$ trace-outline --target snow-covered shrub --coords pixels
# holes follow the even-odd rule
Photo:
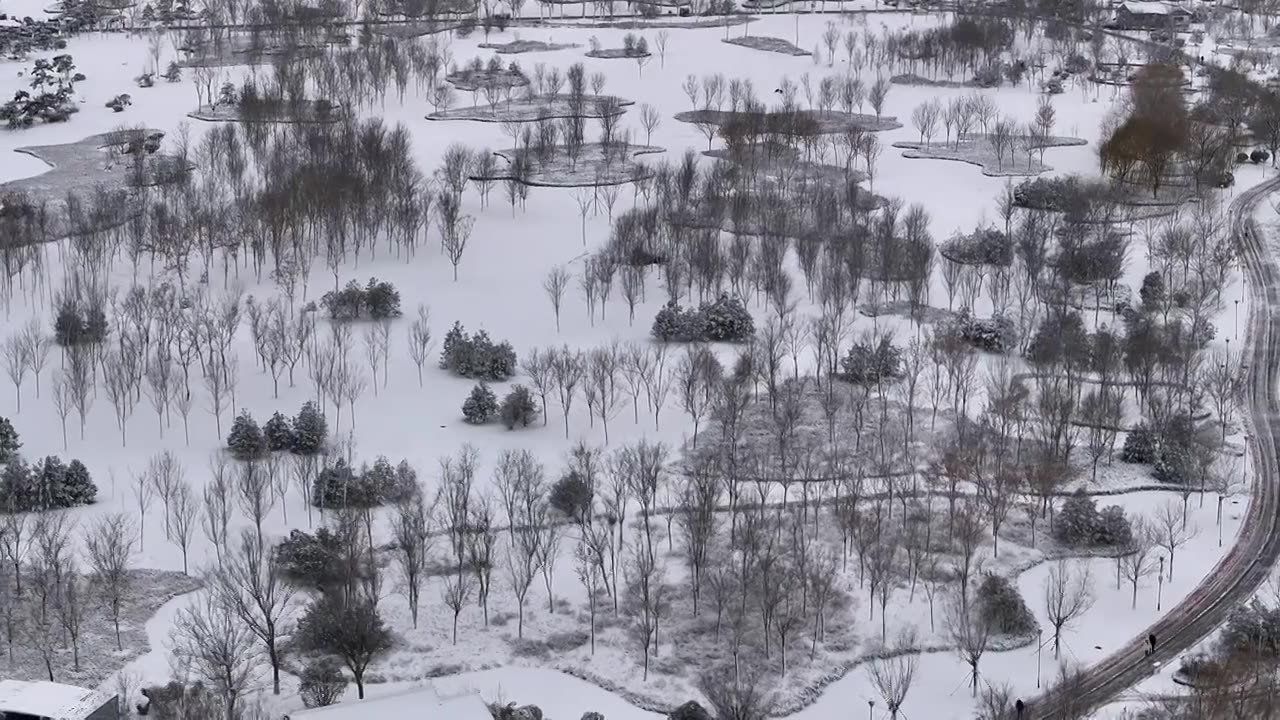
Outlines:
[[[546,639],[546,645],[552,653],[563,653],[575,650],[587,644],[590,640],[589,634],[582,630],[571,630],[549,634]]]
[[[269,419],[263,427],[263,433],[268,451],[291,451],[295,444],[292,427],[289,420],[277,411]]]
[[[1057,540],[1067,545],[1083,545],[1092,542],[1097,521],[1096,502],[1081,489],[1074,493],[1064,501],[1055,518],[1053,533]]]
[[[880,338],[879,342],[874,345],[856,341],[841,361],[842,379],[856,384],[873,383],[883,380],[891,380],[901,377],[902,371],[901,349],[893,344],[891,337],[886,335]]]
[[[456,322],[444,338],[439,366],[462,377],[499,382],[504,381],[514,374],[517,360],[515,352],[509,342],[494,343],[483,329],[472,336],[467,334],[460,323]]]
[[[961,337],[967,342],[983,352],[1004,353],[1016,346],[1016,327],[1013,322],[1002,316],[984,319],[974,317],[965,309],[956,320],[957,329]]]
[[[494,416],[499,408],[495,395],[486,383],[482,382],[475,385],[462,406],[462,412],[466,422],[477,425],[489,422]]]
[[[268,446],[262,431],[247,409],[243,409],[235,419],[227,437],[227,447],[234,458],[244,461],[260,458],[267,452]]]
[[[101,342],[108,334],[109,328],[105,314],[100,307],[85,307],[72,296],[62,296],[59,300],[58,308],[54,323],[54,342],[62,347],[70,347]]]
[[[1120,456],[1121,462],[1137,464],[1151,464],[1156,461],[1158,450],[1158,439],[1154,431],[1144,423],[1140,423],[1132,427],[1125,439]]]
[[[1116,504],[1103,509],[1098,515],[1093,541],[1097,545],[1109,547],[1124,547],[1132,541],[1132,529],[1130,521],[1121,507]]]
[[[1034,633],[1037,627],[1036,621],[1016,586],[1005,577],[995,573],[987,573],[976,591],[977,610],[982,618],[995,633],[1006,635],[1023,636]]]
[[[172,681],[165,685],[143,688],[141,694],[148,700],[146,716],[160,720],[191,717],[217,717],[225,715],[222,705],[222,699],[213,691],[207,688],[200,682],[186,684],[176,681]]]
[[[715,342],[743,342],[754,336],[754,322],[750,313],[739,299],[723,293],[712,303],[702,305],[700,312],[704,324],[703,339]]]
[[[304,703],[308,708],[329,706],[337,702],[349,684],[338,661],[331,657],[321,657],[307,664],[300,675],[299,692]]]
[[[1186,445],[1166,442],[1161,445],[1158,456],[1154,465],[1154,476],[1159,482],[1177,485],[1190,485],[1195,477],[1195,468],[1190,449]]]
[[[341,561],[342,553],[342,540],[329,528],[321,528],[313,535],[298,529],[292,530],[289,536],[280,542],[275,549],[275,562],[278,571],[285,580],[299,587],[321,590],[341,581],[343,570]]]
[[[500,418],[509,431],[517,426],[526,427],[539,416],[538,406],[528,388],[517,383],[503,399],[499,412]]]
[[[703,339],[704,322],[697,309],[685,309],[672,299],[657,314],[651,329],[651,335],[656,339],[663,342],[691,342]]]

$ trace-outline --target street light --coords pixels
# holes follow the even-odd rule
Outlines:
[[[1037,677],[1036,686],[1038,690],[1041,686],[1041,663],[1043,644],[1042,640],[1043,630],[1039,627],[1037,630]]]
[[[868,716],[868,720],[873,720],[873,710],[875,705],[875,701],[875,699],[868,700],[868,705],[869,709]]]
[[[1159,559],[1158,586],[1157,607],[1157,611],[1160,611],[1162,599],[1162,589],[1164,577],[1164,556],[1160,554]]]
[[[1239,298],[1234,299],[1234,334],[1238,339],[1238,320]]]

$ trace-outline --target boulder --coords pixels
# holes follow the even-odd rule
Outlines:
[[[526,705],[516,708],[512,716],[513,720],[543,720],[543,714],[540,708],[535,705]]]

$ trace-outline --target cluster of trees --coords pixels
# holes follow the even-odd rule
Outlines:
[[[467,333],[458,321],[454,325],[446,334],[443,340],[439,367],[460,376],[498,382],[505,381],[515,373],[517,361],[515,351],[507,341],[494,343],[483,329],[472,335]]]
[[[979,140],[988,144],[996,156],[998,166],[1002,166],[1006,156],[1012,165],[1019,151],[1024,154],[1029,168],[1034,155],[1039,150],[1042,160],[1044,151],[1053,141],[1052,131],[1056,120],[1056,112],[1048,95],[1040,96],[1035,117],[1024,125],[1009,117],[999,117],[997,106],[988,94],[975,94],[954,98],[944,105],[938,98],[927,101],[913,109],[912,120],[922,143],[931,144],[940,122],[945,132],[945,142],[951,142],[954,129],[954,145],[958,148],[962,142]],[[980,128],[981,134],[975,132]]]
[[[352,279],[341,291],[328,291],[321,298],[320,302],[334,320],[353,320],[366,316],[375,320],[387,320],[401,315],[399,291],[390,283],[371,277],[366,286],[362,288]]]
[[[666,342],[743,342],[751,338],[755,331],[753,318],[741,300],[722,293],[714,302],[704,303],[699,307],[686,310],[674,301],[669,302],[655,317],[651,333],[655,339]]]
[[[475,385],[462,407],[463,418],[469,423],[478,425],[486,423],[498,416],[509,431],[517,426],[526,427],[537,418],[541,411],[533,395],[527,387],[518,384],[512,387],[500,404],[496,396],[486,383],[482,382]]]
[[[95,501],[97,489],[86,466],[76,459],[66,463],[56,456],[48,456],[32,465],[28,464],[19,452],[22,445],[19,435],[9,419],[0,417],[0,487],[0,512],[11,514],[55,510],[90,504]],[[0,527],[0,538],[5,534]]]
[[[75,83],[85,80],[84,74],[75,71],[76,66],[70,54],[60,54],[50,58],[40,58],[35,61],[29,73],[31,92],[20,90],[15,93],[13,98],[0,106],[0,117],[10,129],[23,129],[31,127],[38,120],[45,122],[63,122],[79,109],[72,101]]]
[[[299,455],[317,455],[325,452],[328,435],[327,422],[313,401],[304,402],[297,415],[290,419],[275,411],[261,429],[248,410],[242,411],[233,422],[227,437],[227,449],[235,459],[245,461],[262,459],[274,452],[287,452]]]
[[[1241,105],[1243,91],[1218,88],[1210,101],[1188,110],[1183,92],[1185,80],[1181,66],[1169,63],[1145,65],[1136,73],[1131,88],[1127,114],[1110,119],[1104,129],[1099,155],[1103,171],[1118,183],[1137,183],[1149,185],[1154,197],[1175,176],[1182,175],[1191,178],[1197,190],[1203,185],[1220,186],[1228,175],[1234,140],[1246,117],[1244,107],[1233,113],[1232,107]]]
[[[354,468],[341,458],[326,464],[315,479],[312,504],[321,509],[340,508],[371,508],[399,502],[417,490],[417,472],[404,460],[394,466],[384,457],[379,457],[372,466],[365,464],[358,468]]]

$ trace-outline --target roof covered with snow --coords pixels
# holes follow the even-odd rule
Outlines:
[[[108,700],[99,692],[78,687],[49,682],[27,682],[12,680],[0,680],[0,715],[11,713],[34,716],[54,720],[83,720]]]
[[[1130,0],[1121,4],[1120,8],[1134,15],[1167,15],[1177,13],[1185,13],[1190,12],[1175,4],[1165,2]]]
[[[418,720],[427,716],[434,720],[492,720],[492,716],[477,692],[470,692],[454,696],[442,697],[428,685],[382,696],[340,703],[325,707],[303,710],[289,714],[288,720],[368,720],[373,717],[379,720]]]

